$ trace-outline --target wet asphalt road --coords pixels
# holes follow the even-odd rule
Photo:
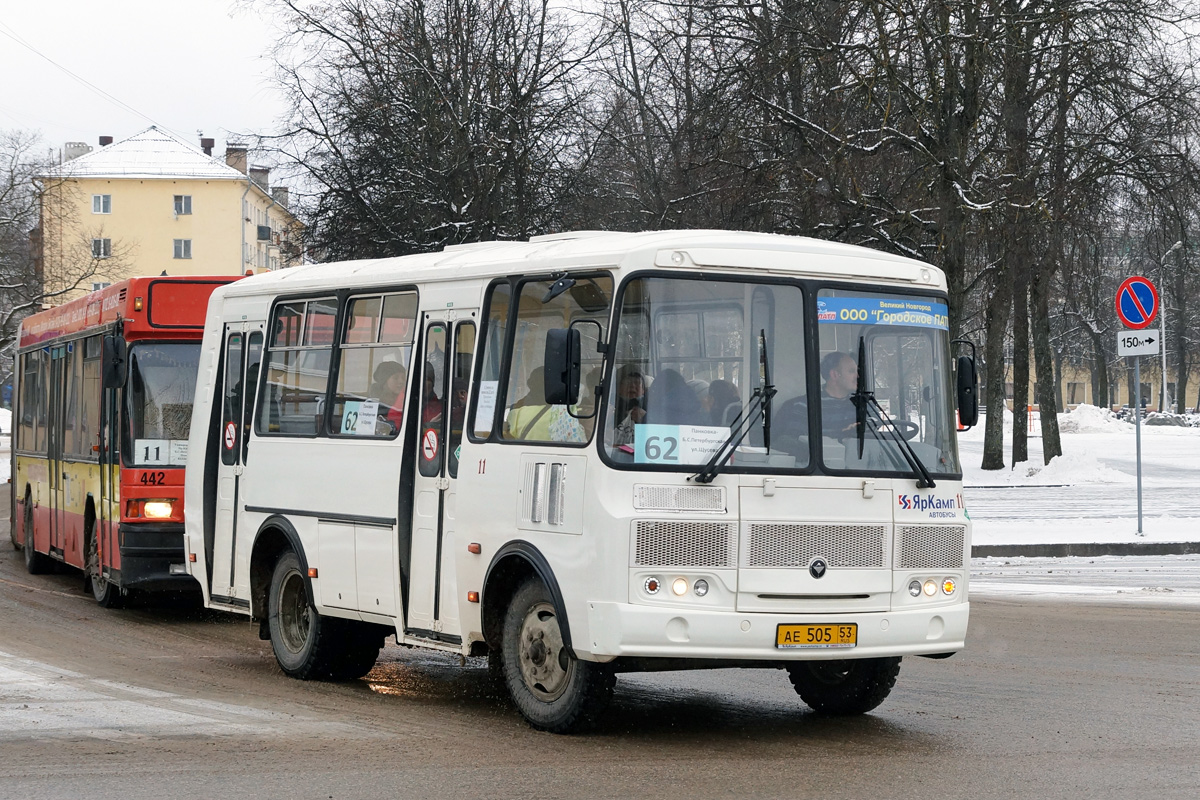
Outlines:
[[[876,712],[857,719],[825,719],[806,711],[781,671],[728,670],[621,677],[614,706],[598,732],[566,738],[532,731],[506,701],[489,691],[483,663],[388,647],[368,678],[348,684],[303,683],[283,677],[250,623],[184,602],[112,612],[95,607],[76,573],[29,577],[0,524],[0,798],[375,798],[379,797],[550,798],[707,797],[874,798],[1107,798],[1116,797],[1195,798],[1200,781],[1200,605],[1091,597],[1089,601],[983,592],[974,600],[968,650],[948,660],[905,659],[895,691]]]

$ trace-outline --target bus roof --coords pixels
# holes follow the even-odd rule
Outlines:
[[[222,292],[227,296],[266,294],[385,283],[457,280],[526,273],[554,273],[565,269],[654,267],[686,271],[751,270],[789,276],[852,280],[889,281],[945,291],[947,285],[942,270],[919,261],[863,247],[803,237],[758,233],[708,230],[683,230],[635,233],[583,231],[535,237],[528,241],[500,241],[451,246],[440,252],[397,257],[305,265],[245,278]]]
[[[140,277],[127,279],[58,306],[30,315],[21,322],[17,343],[18,349],[33,346],[64,336],[110,325],[120,318],[125,321],[125,339],[161,338],[197,339],[201,336],[209,298],[214,290],[237,279],[229,276],[190,277]]]

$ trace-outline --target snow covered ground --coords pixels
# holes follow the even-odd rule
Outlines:
[[[1010,454],[1012,417],[1005,413],[1005,470],[982,471],[983,424],[960,435],[960,449],[964,466],[965,500],[974,525],[973,544],[982,545],[1114,542],[1177,542],[1200,541],[1200,428],[1142,425],[1143,536],[1137,534],[1136,453],[1134,424],[1118,420],[1110,411],[1082,405],[1074,411],[1060,415],[1064,455],[1043,467],[1040,428],[1035,420],[1029,443],[1030,461],[1012,466]]]

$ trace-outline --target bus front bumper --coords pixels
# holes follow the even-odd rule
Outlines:
[[[945,654],[964,648],[969,612],[969,602],[927,608],[851,614],[771,614],[655,607],[618,603],[588,602],[588,641],[573,640],[573,650],[605,660],[614,657],[679,658],[784,661]],[[778,625],[857,623],[857,645],[849,648],[780,648],[775,645]]]
[[[184,545],[184,525],[177,523],[122,523],[119,527],[120,557],[119,584],[122,588],[155,591],[184,591],[197,590],[199,586],[194,578],[187,573]]]

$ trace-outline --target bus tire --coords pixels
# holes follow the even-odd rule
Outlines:
[[[52,564],[46,556],[36,551],[35,545],[33,507],[31,496],[27,493],[24,505],[24,543],[23,547],[25,564],[27,572],[32,575],[44,574],[50,571]]]
[[[288,676],[303,680],[328,678],[332,654],[337,648],[339,621],[320,615],[309,601],[299,559],[294,551],[286,550],[277,560],[272,574],[268,598],[268,624],[272,649],[281,668]]]
[[[534,728],[555,733],[569,733],[584,730],[594,725],[611,700],[616,677],[609,666],[576,659],[564,644],[558,619],[559,613],[541,579],[529,578],[515,593],[506,611],[501,644],[505,682],[514,703],[525,718]]]
[[[380,635],[369,629],[375,627],[343,620],[343,641],[330,659],[329,678],[334,681],[352,681],[363,677],[371,671],[377,661],[382,642]]]
[[[808,661],[789,663],[787,669],[792,685],[803,701],[817,713],[832,716],[844,716],[864,714],[878,707],[887,697],[895,684],[900,668],[901,657],[885,657],[829,661]]]
[[[87,551],[85,571],[90,590],[98,605],[107,609],[116,609],[124,606],[125,598],[124,594],[120,588],[104,577],[100,562],[98,551],[98,544],[93,525],[89,526],[87,538]]]

